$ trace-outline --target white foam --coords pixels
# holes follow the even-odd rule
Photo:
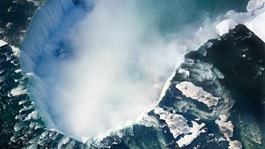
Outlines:
[[[162,126],[158,120],[153,116],[150,116],[145,113],[141,114],[136,120],[136,123],[140,124],[138,125],[143,125],[147,127],[149,127],[162,128]]]
[[[177,83],[176,88],[180,90],[183,94],[185,96],[193,99],[203,103],[209,107],[215,106],[217,105],[220,98],[221,97],[214,97],[212,94],[205,91],[200,87],[195,86],[194,84],[190,82],[185,81],[178,84]]]

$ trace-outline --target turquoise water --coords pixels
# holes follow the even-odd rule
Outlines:
[[[174,0],[164,1],[156,0],[152,1],[148,0],[149,1],[139,1],[139,6],[140,11],[143,15],[147,15],[154,23],[162,34],[171,34],[175,32],[179,32],[189,27],[195,27],[201,24],[207,17],[214,21],[219,17],[223,16],[227,11],[232,9],[236,11],[241,12],[246,11],[246,7],[248,0],[241,1],[239,0],[234,0],[230,1],[228,0],[224,1],[218,0],[202,0],[204,1],[188,0],[184,1],[178,0]]]

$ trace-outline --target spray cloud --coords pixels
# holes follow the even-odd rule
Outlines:
[[[82,136],[96,136],[103,133],[112,128],[113,129],[124,124],[127,120],[135,120],[142,112],[146,112],[155,106],[164,83],[176,66],[182,62],[184,53],[190,49],[194,49],[205,40],[215,36],[211,28],[212,23],[208,20],[203,20],[204,24],[201,26],[188,25],[181,31],[168,33],[162,32],[158,22],[159,20],[160,11],[150,11],[151,8],[139,6],[141,2],[136,1],[122,0],[111,1],[103,0],[94,1],[93,9],[89,12],[84,12],[77,8],[68,17],[66,22],[72,27],[67,29],[67,34],[64,29],[58,31],[45,45],[45,52],[36,72],[47,84],[47,90],[50,96],[48,105],[50,113],[57,127],[62,131],[78,138]],[[189,32],[198,31],[192,36],[187,36]]]

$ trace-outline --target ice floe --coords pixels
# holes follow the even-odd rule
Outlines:
[[[188,97],[203,103],[209,107],[215,106],[217,105],[220,98],[221,97],[214,97],[212,94],[205,91],[200,87],[195,86],[194,84],[190,82],[185,81],[176,85],[176,88],[182,92],[184,96]]]
[[[0,41],[0,47],[7,45],[7,43],[5,41],[1,40]]]
[[[163,108],[158,107],[154,109],[154,113],[159,115],[160,117],[160,119],[165,120],[166,123],[168,127],[174,138],[176,138],[180,135],[189,132],[189,125],[187,123],[188,121],[181,115],[177,114],[173,114],[169,112],[164,110]]]
[[[229,143],[229,147],[227,148],[232,149],[242,149],[242,145],[241,142],[240,142],[236,140],[232,141],[231,138],[232,137],[233,137],[234,126],[232,122],[233,121],[228,121],[228,114],[224,114],[220,115],[218,119],[215,122],[218,126],[221,132]]]
[[[178,143],[179,147],[183,147],[188,145],[196,138],[201,134],[199,133],[205,133],[205,131],[206,130],[202,129],[205,125],[204,123],[200,124],[196,123],[198,122],[192,121],[191,121],[193,125],[193,127],[191,127],[189,132],[192,133],[187,135],[186,135],[177,141],[177,145]]]
[[[184,136],[179,139],[176,143],[177,143],[179,147],[183,147],[188,145],[202,133],[205,133],[205,131],[206,130],[202,129],[205,125],[205,123],[198,124],[196,121],[191,121],[192,125],[192,127],[189,127],[187,119],[181,115],[174,113],[169,112],[163,109],[163,108],[158,107],[154,109],[154,113],[159,115],[161,119],[165,121],[171,133],[176,140],[178,136],[184,134]]]

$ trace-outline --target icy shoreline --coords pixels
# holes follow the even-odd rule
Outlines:
[[[265,31],[263,28],[263,27],[265,23],[265,6],[264,8],[265,1],[263,0],[252,0],[254,1],[250,1],[247,8],[248,12],[244,12],[240,13],[236,12],[233,10],[228,11],[226,15],[225,16],[226,19],[216,25],[216,28],[217,34],[221,36],[227,33],[228,33],[229,30],[234,28],[235,26],[239,24],[243,24],[249,29],[255,33],[259,38],[265,42]]]

